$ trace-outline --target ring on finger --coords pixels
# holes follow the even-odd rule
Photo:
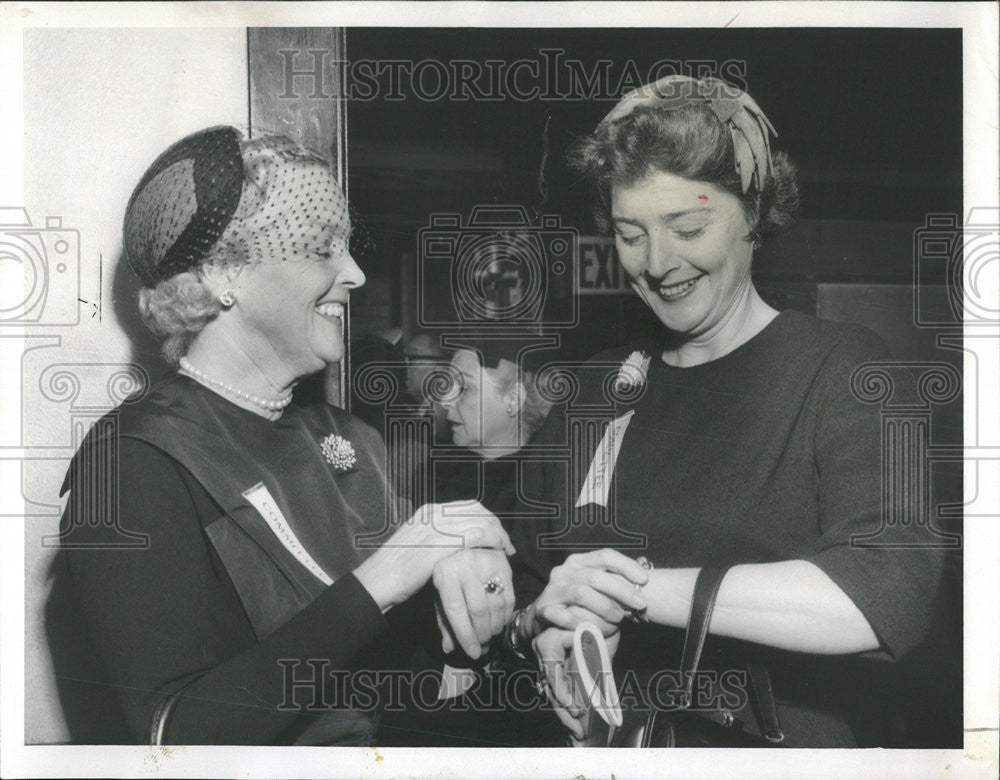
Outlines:
[[[645,608],[640,610],[632,608],[627,610],[624,617],[631,622],[636,623],[649,623]],[[638,564],[649,571],[654,568],[651,562],[644,556],[640,556],[635,560]],[[642,593],[642,587],[638,584],[632,584],[637,593]]]
[[[494,575],[483,583],[484,590],[489,594],[501,594],[504,592],[505,588],[502,578],[498,575]]]

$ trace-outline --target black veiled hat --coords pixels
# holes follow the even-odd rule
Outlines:
[[[193,134],[172,145],[154,161],[134,190],[127,206],[124,224],[124,247],[128,264],[147,287],[179,273],[195,268],[206,256],[222,235],[239,206],[244,178],[239,131],[231,127],[215,127]]]

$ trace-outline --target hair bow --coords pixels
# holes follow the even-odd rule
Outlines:
[[[762,191],[767,179],[774,172],[768,133],[777,137],[777,132],[754,100],[745,92],[719,79],[714,78],[698,79],[681,75],[670,75],[627,93],[599,124],[603,125],[622,119],[641,106],[656,106],[669,110],[679,110],[698,103],[707,104],[731,132],[736,166],[744,193],[754,184],[758,193]]]

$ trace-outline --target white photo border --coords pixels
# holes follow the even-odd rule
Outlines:
[[[965,745],[961,750],[675,750],[665,754],[658,750],[478,749],[324,748],[81,746],[24,745],[25,525],[7,521],[2,528],[2,608],[0,612],[0,775],[7,777],[152,777],[515,776],[835,777],[854,776],[917,777],[996,777],[1000,715],[1000,495],[1000,472],[991,480],[980,471],[979,494],[965,499],[990,508],[992,516],[969,518],[964,527]],[[998,208],[998,10],[994,3],[761,2],[757,3],[411,3],[401,2],[311,3],[230,3],[5,3],[0,9],[0,85],[3,92],[0,140],[5,153],[0,184],[0,203],[23,202],[22,34],[27,28],[324,26],[558,27],[562,26],[599,27],[835,27],[962,28],[964,68],[964,205]],[[975,374],[981,397],[967,391],[965,402],[965,443],[997,443],[998,354],[995,343],[979,355],[966,350],[966,378]],[[20,379],[3,380],[3,422],[18,424]],[[0,490],[20,490],[18,484],[2,484]]]

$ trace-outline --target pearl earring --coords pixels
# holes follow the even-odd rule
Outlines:
[[[223,307],[227,309],[231,308],[235,304],[236,300],[235,293],[231,290],[226,290],[219,296],[219,300]]]
[[[515,405],[509,403],[506,409],[506,412],[509,417],[514,417],[516,413]]]

